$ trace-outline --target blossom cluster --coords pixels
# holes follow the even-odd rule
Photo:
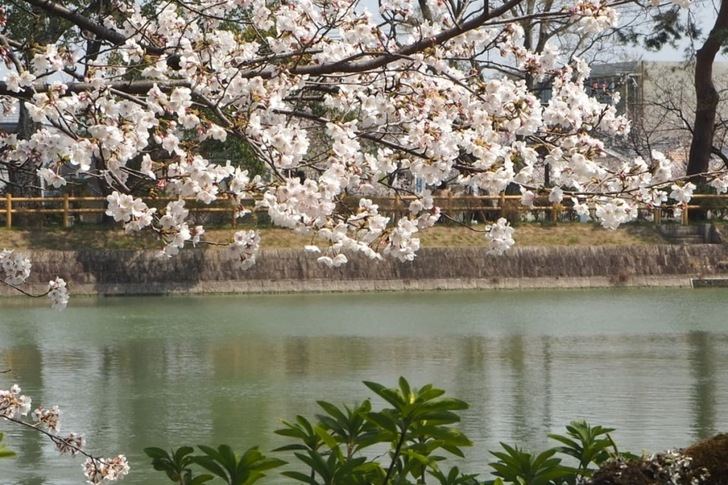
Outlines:
[[[588,32],[596,33],[615,25],[618,17],[615,9],[609,6],[609,2],[602,0],[582,0],[575,3],[571,10],[573,16],[578,17],[582,28]]]
[[[48,409],[40,407],[33,411],[32,416],[35,422],[45,427],[50,431],[57,434],[60,430],[60,422],[61,412],[58,406],[54,406]]]
[[[247,269],[251,267],[255,264],[257,255],[260,247],[260,235],[255,231],[239,231],[234,234],[233,243],[228,247],[232,254],[238,258],[242,269]]]
[[[3,250],[0,253],[0,277],[7,283],[15,286],[23,284],[31,274],[31,263],[29,259],[19,254],[12,250]]]
[[[0,390],[0,416],[6,418],[19,418],[28,414],[31,406],[31,398],[21,394],[21,390],[18,385],[14,385],[8,390]]]
[[[486,237],[489,242],[489,251],[491,254],[500,255],[504,253],[514,245],[513,234],[514,230],[505,218],[499,218],[497,222],[486,227]]]
[[[112,217],[115,221],[124,223],[124,227],[127,232],[137,231],[149,226],[152,222],[152,216],[157,210],[149,207],[139,198],[135,198],[130,195],[115,192],[107,197],[108,207],[105,213]]]
[[[68,291],[66,283],[62,278],[56,277],[55,279],[49,282],[48,298],[50,299],[52,308],[58,310],[62,310],[66,308],[70,297]]]
[[[87,483],[94,485],[103,483],[109,481],[116,481],[125,477],[128,473],[130,469],[127,459],[123,454],[113,458],[95,458],[91,457],[87,458],[83,465],[84,474],[87,479]]]

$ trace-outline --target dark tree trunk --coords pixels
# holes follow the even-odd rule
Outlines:
[[[693,181],[699,183],[704,181],[704,177],[697,175],[708,171],[712,148],[716,114],[719,97],[712,78],[713,65],[715,58],[728,34],[728,0],[722,0],[719,12],[714,25],[704,44],[698,51],[696,57],[695,75],[696,107],[694,127],[687,170],[687,175],[693,175]]]
[[[430,21],[433,21],[433,15],[428,3],[427,0],[419,0],[419,4],[423,19]]]
[[[38,167],[37,163],[31,161],[27,161],[14,168],[12,165],[8,168],[8,177],[10,184],[8,187],[8,192],[17,197],[37,196],[39,192],[37,188],[39,184],[39,180],[36,173]],[[28,140],[36,130],[36,125],[30,117],[27,110],[21,102],[18,107],[19,115],[16,133],[19,139]]]

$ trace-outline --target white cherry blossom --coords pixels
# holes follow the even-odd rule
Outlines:
[[[66,283],[62,278],[57,277],[48,283],[48,297],[51,302],[52,308],[58,310],[62,310],[67,307],[69,300],[69,295]]]
[[[60,424],[61,412],[58,406],[54,406],[47,409],[40,407],[34,410],[32,414],[32,417],[35,422],[43,426],[53,433],[58,433],[60,430]]]
[[[485,236],[489,243],[488,252],[495,255],[501,255],[510,249],[515,243],[513,236],[514,229],[513,229],[505,218],[499,218],[495,223],[487,226],[486,229]]]
[[[8,390],[0,390],[0,417],[19,419],[28,414],[31,408],[31,398],[22,394],[21,393],[21,389],[16,383]]]
[[[87,479],[87,483],[91,485],[101,484],[107,482],[122,480],[128,473],[130,469],[127,459],[123,454],[113,458],[87,458],[82,467],[84,474]]]
[[[672,185],[672,190],[669,196],[671,198],[682,204],[687,204],[692,197],[693,193],[696,188],[696,185],[690,182],[683,185],[675,184]]]
[[[260,235],[255,231],[239,231],[234,234],[233,242],[229,247],[230,252],[239,259],[241,269],[248,269],[254,265],[260,248]]]
[[[31,263],[29,259],[12,250],[3,249],[0,253],[0,277],[9,284],[16,286],[23,284],[30,275],[31,271]]]

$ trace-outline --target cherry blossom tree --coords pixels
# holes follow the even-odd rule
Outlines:
[[[530,49],[522,25],[550,22],[594,36],[617,23],[620,9],[636,3],[628,0],[579,0],[557,8],[522,10],[522,0],[484,1],[445,1],[381,0],[375,13],[350,0],[267,1],[263,0],[105,0],[103,9],[68,7],[52,0],[13,0],[13,6],[36,10],[67,23],[69,33],[54,42],[28,45],[22,38],[0,37],[7,73],[0,85],[0,101],[7,112],[21,104],[39,128],[26,138],[9,135],[0,138],[0,163],[10,167],[34,160],[45,185],[60,189],[70,183],[100,183],[109,188],[107,214],[131,232],[154,231],[163,243],[162,255],[173,256],[185,245],[204,243],[204,227],[191,225],[184,197],[208,204],[222,198],[232,201],[239,217],[254,209],[266,210],[275,224],[326,241],[326,248],[308,247],[324,265],[339,266],[353,253],[411,261],[419,248],[417,233],[433,225],[442,215],[430,191],[446,181],[494,195],[511,186],[519,186],[526,206],[543,194],[553,203],[570,203],[581,215],[593,214],[607,228],[634,219],[638,203],[660,204],[672,194],[685,204],[693,191],[662,154],[654,153],[650,159],[607,161],[603,138],[626,136],[630,125],[614,108],[587,96],[583,84],[590,71],[585,62],[552,48]],[[235,139],[249,148],[266,169],[255,174],[235,162],[214,163],[199,147],[210,140],[222,143]],[[529,91],[526,81],[483,69],[483,61],[494,59],[535,79],[548,79],[553,95],[544,104]],[[253,264],[261,241],[256,231],[240,231],[229,245],[245,267]],[[494,253],[504,252],[513,244],[512,229],[502,220],[483,229]],[[397,220],[383,215],[373,200],[378,195],[409,196],[408,212]],[[163,208],[149,207],[140,196],[160,189],[176,199]],[[703,174],[723,189],[727,184],[724,172]],[[538,167],[549,164],[552,187],[545,187]],[[410,179],[424,180],[425,188],[416,191]],[[21,52],[31,59],[26,66],[18,60]],[[13,20],[7,15],[0,15],[5,27]]]

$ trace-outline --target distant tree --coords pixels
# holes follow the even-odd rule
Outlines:
[[[7,22],[1,23],[0,54],[3,54],[3,49],[11,49],[15,55],[11,58],[24,69],[29,69],[31,60],[38,46],[55,43],[68,44],[73,43],[78,44],[84,40],[71,22],[57,16],[48,15],[43,9],[17,2],[8,2],[4,12]],[[39,189],[37,171],[40,167],[40,161],[29,158],[23,164],[6,165],[8,179],[4,181],[8,192],[18,196],[35,194]],[[37,123],[33,122],[24,103],[18,103],[16,107],[17,113],[17,123],[15,131],[21,139],[28,139],[37,128]],[[70,8],[77,9],[85,15],[100,14],[107,8],[110,0],[69,0],[64,3]],[[86,49],[90,51],[99,47],[100,42],[89,39],[86,43]]]
[[[719,117],[718,108],[722,98],[715,83],[713,69],[716,58],[721,49],[728,47],[728,0],[717,0],[717,2],[700,2],[700,6],[705,9],[710,8],[716,14],[708,35],[703,38],[703,30],[699,24],[697,16],[690,12],[686,13],[677,6],[665,6],[661,8],[649,10],[653,29],[646,31],[642,29],[627,29],[619,33],[620,41],[643,45],[649,49],[658,50],[666,46],[677,47],[681,41],[689,40],[689,47],[686,52],[688,61],[694,62],[694,102],[692,106],[695,113],[685,113],[685,104],[677,101],[681,94],[681,86],[672,86],[669,93],[673,99],[658,103],[665,109],[680,116],[691,135],[691,141],[686,172],[695,182],[702,183],[707,179],[702,175],[709,171],[711,161],[715,156],[725,162],[726,158],[721,149],[722,121]],[[689,0],[681,3],[690,4]]]

